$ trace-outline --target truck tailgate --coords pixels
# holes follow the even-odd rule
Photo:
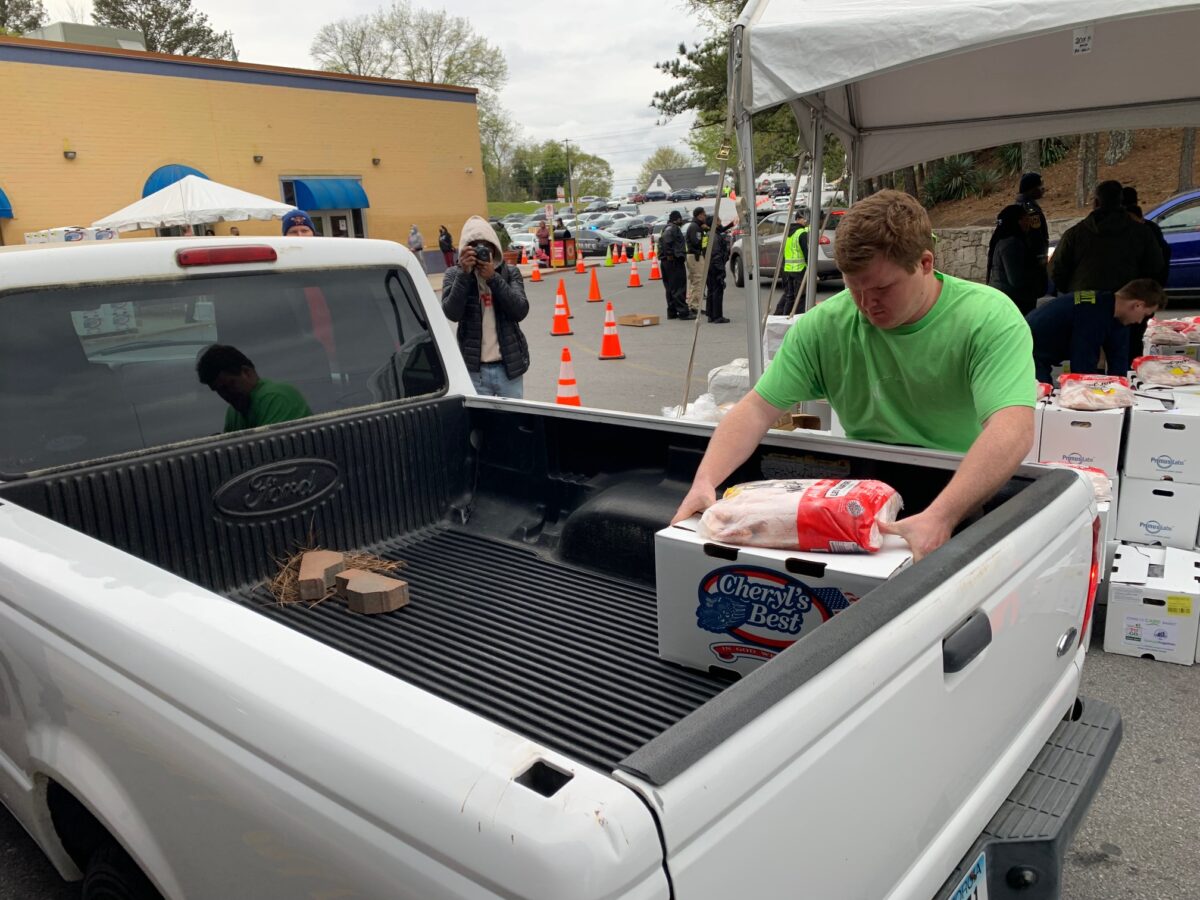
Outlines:
[[[921,563],[881,587],[625,761],[626,777],[658,811],[677,897],[720,896],[794,883],[804,896],[929,900],[1004,800],[1075,698],[1079,672],[1074,658],[1084,609],[1094,544],[1088,489],[1074,474],[1047,474]]]

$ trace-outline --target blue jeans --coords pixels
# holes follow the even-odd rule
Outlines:
[[[478,394],[485,396],[494,396],[517,399],[523,399],[523,376],[519,376],[514,379],[508,379],[503,361],[494,363],[481,363],[480,371],[470,373],[471,380]]]

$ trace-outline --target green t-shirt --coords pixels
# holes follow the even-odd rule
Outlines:
[[[297,389],[288,384],[261,379],[251,393],[251,402],[249,412],[244,416],[232,407],[227,408],[224,427],[225,433],[303,418],[312,415],[310,408]]]
[[[861,440],[966,452],[981,432],[983,422],[1002,407],[1035,405],[1031,331],[1012,300],[993,288],[937,273],[943,289],[931,310],[916,323],[885,330],[875,327],[859,312],[849,291],[841,292],[800,317],[787,334],[776,357],[756,385],[756,392],[775,407],[786,408],[799,401],[826,398],[836,411],[848,437]]]

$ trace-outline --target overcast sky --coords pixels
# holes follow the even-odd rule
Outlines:
[[[669,144],[688,150],[682,139],[693,122],[689,114],[660,126],[649,104],[653,92],[671,81],[653,68],[655,62],[672,58],[680,41],[691,43],[704,35],[699,24],[689,20],[681,0],[603,0],[586,4],[524,0],[510,3],[459,0],[443,3],[414,1],[413,6],[432,8],[443,6],[454,14],[468,17],[506,56],[511,77],[499,97],[529,139],[575,139],[584,150],[607,159],[614,170],[616,191],[629,191],[645,157],[658,145]],[[231,30],[241,61],[315,69],[308,48],[320,26],[337,18],[360,15],[380,8],[377,0],[344,0],[335,4],[313,0],[292,0],[287,5],[239,0],[194,0],[193,6],[207,14],[216,30]],[[86,10],[84,21],[91,21],[89,0],[44,0],[52,21],[76,19],[72,11]]]

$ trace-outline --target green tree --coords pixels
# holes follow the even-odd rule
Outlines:
[[[697,164],[691,155],[667,144],[656,148],[647,158],[644,162],[638,176],[637,185],[640,189],[645,189],[656,171],[664,169],[673,169],[689,167]]]
[[[238,59],[230,31],[216,32],[205,14],[194,9],[190,0],[95,0],[92,16],[96,24],[137,30],[143,34],[147,50],[163,53],[221,59]]]
[[[396,73],[396,53],[379,25],[379,15],[363,15],[357,17],[342,19],[325,25],[319,30],[310,47],[310,54],[323,70],[364,76],[391,77]]]
[[[612,195],[613,173],[610,163],[600,157],[580,151],[572,151],[571,156],[571,172],[574,182],[576,197],[589,195],[608,196]]]
[[[19,35],[43,26],[47,23],[48,17],[43,4],[40,0],[0,0],[0,33],[6,33]]]

